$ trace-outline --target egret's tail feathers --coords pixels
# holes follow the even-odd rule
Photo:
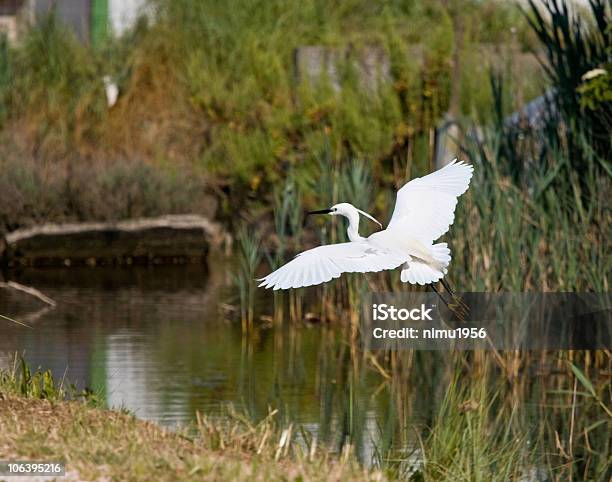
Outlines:
[[[430,263],[417,259],[413,259],[405,263],[401,273],[401,281],[414,284],[425,285],[436,282],[443,278],[447,272],[447,268],[451,260],[450,251],[446,243],[440,243],[432,246],[432,257],[435,263]]]
[[[450,264],[451,258],[450,250],[447,245],[447,243],[439,243],[432,246],[432,256],[435,260],[441,264],[441,269],[446,275],[448,265]]]
[[[419,260],[412,260],[409,262],[405,263],[404,268],[401,272],[401,281],[414,284],[425,285],[439,281],[444,276],[443,272],[432,267],[426,263]]]

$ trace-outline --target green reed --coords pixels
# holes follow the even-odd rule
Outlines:
[[[234,282],[238,289],[240,304],[241,321],[244,332],[250,331],[253,325],[255,314],[255,296],[257,288],[256,276],[256,272],[261,262],[262,257],[261,252],[261,233],[256,229],[248,228],[243,225],[239,229],[237,237],[239,248],[237,254],[237,265],[232,275]]]
[[[316,167],[315,173],[308,179],[307,187],[310,192],[316,193],[317,198],[318,208],[323,208],[330,207],[338,202],[338,184],[337,182],[338,170],[337,162],[333,155],[329,137],[325,134],[320,149],[315,153]],[[330,224],[329,220],[321,216],[316,216],[306,220],[305,228],[313,226],[320,244],[325,244],[338,239],[338,233],[334,226]],[[333,310],[333,293],[335,292],[327,283],[318,289],[320,300],[318,311],[319,318],[323,320],[327,318],[330,314],[330,310]]]
[[[274,207],[273,212],[276,241],[272,254],[267,255],[271,270],[279,268],[286,260],[286,254],[288,250],[293,253],[299,250],[304,218],[303,215],[301,190],[297,183],[294,174],[290,173],[283,186],[274,189]],[[302,305],[302,290],[292,290],[289,294],[289,308],[290,316],[294,319],[301,319]],[[274,291],[274,320],[282,320],[284,299],[281,291]]]
[[[416,472],[421,474],[424,480],[441,481],[445,480],[468,481],[504,481],[518,478],[529,467],[530,461],[524,448],[529,437],[528,433],[520,432],[516,434],[513,420],[516,415],[512,410],[500,410],[501,403],[496,392],[489,389],[486,383],[461,384],[459,372],[452,380],[436,414],[430,431],[422,442],[422,461]]]
[[[568,128],[557,140],[565,143],[570,154],[569,163],[577,169],[583,169],[584,157],[588,152],[579,136],[589,133],[589,146],[601,156],[608,156],[612,148],[612,141],[609,134],[612,127],[612,109],[610,99],[610,56],[612,40],[612,29],[610,25],[610,3],[605,0],[592,0],[584,10],[573,12],[569,2],[560,0],[544,2],[544,12],[531,0],[529,0],[529,11],[525,13],[532,30],[536,34],[545,53],[541,63],[555,90],[553,98],[556,111],[553,120],[561,119]],[[583,77],[589,71],[607,66],[608,71],[597,79],[590,79]],[[599,95],[594,95],[590,86],[603,80]]]
[[[529,146],[519,146],[526,179],[517,183],[506,173],[507,162],[499,141],[506,133],[493,130],[486,130],[486,141],[477,143],[468,142],[466,146],[467,155],[476,168],[469,192],[459,203],[456,220],[450,231],[450,238],[453,254],[450,276],[458,281],[464,290],[542,291],[556,290],[607,291],[610,266],[604,253],[610,222],[605,206],[612,191],[611,177],[601,173],[599,166],[607,162],[592,151],[585,157],[583,169],[576,171],[571,167],[570,152],[557,149],[549,149],[544,161],[537,165],[530,155]],[[540,137],[541,142],[546,142],[546,137]]]
[[[383,401],[388,400],[387,414],[375,433],[368,435],[374,442],[374,460],[365,462],[383,468],[391,477],[419,481],[501,481],[525,478],[537,480],[603,480],[612,466],[607,454],[610,449],[610,441],[607,435],[612,419],[602,398],[610,396],[610,379],[596,373],[589,375],[572,363],[562,353],[546,354],[544,363],[559,362],[564,369],[556,373],[524,374],[511,383],[506,382],[493,356],[487,352],[463,353],[416,352],[415,364],[405,372],[397,362],[388,368],[389,377],[383,390],[376,391],[376,405],[379,409]],[[353,417],[364,418],[372,406],[366,404]],[[414,356],[407,353],[391,353],[398,360]],[[418,420],[413,418],[412,411],[420,413]],[[520,358],[530,358],[524,352]],[[612,361],[608,354],[607,365]]]

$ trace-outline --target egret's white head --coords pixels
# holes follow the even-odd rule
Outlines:
[[[372,216],[365,212],[358,209],[349,203],[340,203],[335,205],[328,209],[312,211],[307,214],[328,214],[333,216],[337,215],[341,215],[347,217],[349,221],[353,221],[358,222],[359,214],[363,215],[369,219],[375,222],[382,228],[382,224]]]

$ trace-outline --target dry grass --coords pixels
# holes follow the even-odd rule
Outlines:
[[[0,392],[0,451],[3,459],[20,459],[62,461],[66,464],[67,480],[232,480],[236,481],[249,480],[385,480],[380,473],[366,473],[350,456],[334,458],[318,451],[312,459],[306,454],[300,457],[294,449],[278,450],[280,438],[284,435],[272,431],[268,422],[257,427],[243,421],[212,427],[212,421],[201,419],[199,436],[194,437],[186,431],[171,431],[123,412],[99,409],[83,402],[67,401],[58,402],[22,397]]]
[[[0,133],[0,234],[22,227],[53,221],[58,222],[96,220],[114,220],[154,216],[166,214],[196,213],[213,217],[217,206],[209,188],[206,176],[192,169],[175,166],[160,167],[138,160],[92,158],[85,162],[69,156],[61,161],[46,160],[33,158],[21,143],[8,140]]]

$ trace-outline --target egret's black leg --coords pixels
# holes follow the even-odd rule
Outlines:
[[[455,297],[454,291],[450,288],[450,286],[447,281],[443,278],[439,280],[448,293],[453,297]]]
[[[464,321],[467,314],[467,312],[459,305],[454,301],[450,303],[443,297],[441,293],[436,287],[433,283],[429,284],[432,289],[438,296],[446,306],[449,311],[455,314],[460,321]]]
[[[457,306],[463,317],[466,317],[469,312],[469,308],[463,300],[455,294],[446,280],[442,278],[440,281],[446,290],[451,296],[453,301],[453,307]]]
[[[429,286],[438,296],[442,302],[446,305],[448,309],[451,309],[448,303],[436,287],[434,283],[430,283]]]

